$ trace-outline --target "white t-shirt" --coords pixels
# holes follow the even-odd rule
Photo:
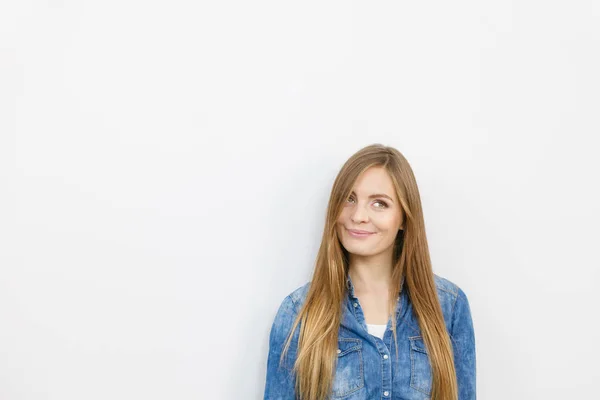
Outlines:
[[[380,325],[376,324],[366,324],[368,329],[368,332],[372,335],[378,337],[382,339],[386,329],[387,325],[387,324]]]

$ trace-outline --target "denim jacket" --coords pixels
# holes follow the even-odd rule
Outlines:
[[[401,290],[396,307],[398,354],[397,360],[390,317],[382,340],[368,333],[364,315],[358,299],[354,294],[354,287],[349,276],[346,280],[347,295],[343,302],[343,313],[338,336],[337,362],[331,395],[331,399],[358,400],[387,399],[400,400],[424,400],[430,398],[432,383],[432,372],[426,348],[406,290]],[[453,348],[459,395],[459,400],[476,400],[476,356],[474,331],[468,299],[462,289],[450,281],[434,274],[435,282],[446,326]],[[294,400],[298,398],[295,392],[295,378],[291,371],[296,358],[300,326],[296,328],[282,367],[279,366],[280,356],[288,333],[305,299],[310,281],[284,298],[275,317],[270,333],[264,400]]]

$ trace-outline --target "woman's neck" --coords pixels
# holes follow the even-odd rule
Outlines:
[[[391,265],[373,264],[370,265],[358,263],[356,264],[350,264],[349,271],[350,278],[354,287],[355,292],[364,293],[378,293],[387,292],[389,289],[391,281]]]

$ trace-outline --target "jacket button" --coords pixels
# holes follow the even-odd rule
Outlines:
[[[341,350],[339,349],[337,349],[337,353],[340,354],[341,352]]]
[[[353,305],[354,307],[358,307],[358,303],[355,302]]]
[[[388,355],[386,353],[383,357],[384,359],[388,359]]]
[[[385,395],[386,397],[390,394],[389,393],[388,391],[384,391],[383,395],[384,393],[384,397]]]

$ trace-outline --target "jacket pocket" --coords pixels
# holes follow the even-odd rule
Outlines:
[[[336,399],[343,398],[350,395],[364,387],[364,376],[362,350],[362,342],[360,339],[346,338],[338,338],[337,363],[333,382],[332,397]]]
[[[428,395],[431,395],[432,379],[432,372],[429,357],[423,340],[421,336],[409,337],[410,343],[411,372],[410,383],[411,388],[412,388]]]

